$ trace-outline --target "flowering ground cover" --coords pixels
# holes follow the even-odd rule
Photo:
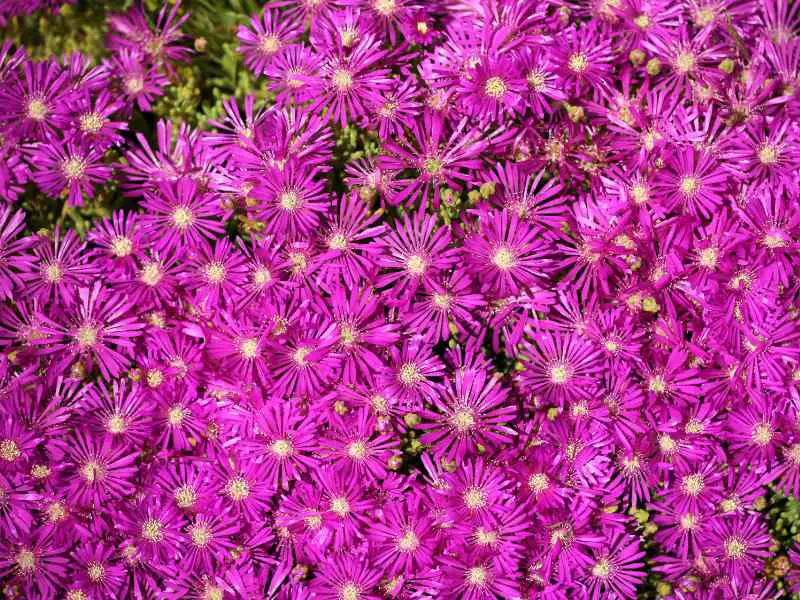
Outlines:
[[[0,410],[0,596],[15,599],[277,599],[364,600],[381,598],[766,600],[800,593],[800,204],[800,3],[778,0],[276,0],[262,6],[253,0],[119,1],[0,0]]]

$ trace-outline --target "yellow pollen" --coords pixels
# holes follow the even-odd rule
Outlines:
[[[334,250],[343,251],[348,248],[348,241],[346,237],[341,233],[335,233],[334,235],[330,236],[327,243],[329,247]]]
[[[16,555],[15,559],[18,569],[22,574],[26,575],[32,573],[36,567],[36,558],[34,553],[31,550],[23,549]]]
[[[218,284],[225,280],[226,271],[224,266],[221,262],[214,261],[205,266],[204,271],[205,278],[211,283]]]
[[[203,548],[211,542],[213,535],[209,527],[201,524],[195,524],[190,529],[190,535],[192,543],[199,548]]]
[[[588,58],[586,54],[582,52],[578,52],[571,55],[568,60],[568,68],[572,71],[577,74],[581,74],[586,71],[589,65]]]
[[[192,486],[185,484],[176,489],[174,496],[177,506],[183,509],[192,507],[195,503],[197,499],[197,495],[195,490]]]
[[[744,540],[736,536],[731,536],[725,540],[723,545],[725,551],[726,557],[732,560],[737,560],[741,559],[745,556],[747,549],[747,545]]]
[[[758,153],[759,160],[762,164],[767,165],[775,164],[778,160],[779,153],[778,148],[772,145],[768,144],[763,144]]]
[[[88,484],[92,484],[98,481],[102,481],[105,475],[105,467],[94,461],[89,461],[84,464],[80,470],[81,476],[85,479]]]
[[[662,394],[666,392],[667,386],[666,382],[662,375],[656,375],[651,377],[648,384],[648,390],[656,394]]]
[[[347,498],[343,497],[336,497],[331,499],[330,506],[330,510],[342,518],[348,515],[350,511],[350,506]]]
[[[495,76],[486,80],[484,88],[484,93],[489,97],[497,99],[503,96],[507,91],[507,86],[503,79],[497,76]]]
[[[416,28],[419,33],[423,35],[427,33],[429,29],[428,24],[424,21],[418,21],[416,24]]]
[[[257,339],[249,338],[248,339],[242,340],[239,345],[239,351],[241,356],[246,359],[249,360],[255,359],[259,355],[258,341]]]
[[[498,535],[497,532],[479,527],[475,532],[474,536],[478,544],[483,545],[491,545],[497,543],[498,539]]]
[[[290,212],[296,210],[302,206],[302,200],[295,191],[286,191],[281,194],[279,198],[279,203],[282,209]]]
[[[147,371],[146,376],[146,380],[149,387],[153,388],[157,388],[162,384],[164,380],[164,374],[160,369],[154,368]]]
[[[337,600],[359,600],[362,598],[361,591],[358,585],[353,582],[348,582],[343,585],[339,588],[337,596]]]
[[[681,484],[682,491],[687,495],[694,497],[698,496],[704,490],[704,476],[700,473],[695,473],[683,477]]]
[[[54,502],[47,507],[47,520],[51,523],[57,523],[64,520],[67,515],[67,510],[61,502]]]
[[[644,185],[639,183],[632,186],[631,191],[631,195],[633,199],[635,204],[640,205],[645,204],[649,199],[649,192],[648,187]]]
[[[143,523],[141,531],[141,537],[152,543],[159,543],[164,540],[164,535],[163,531],[164,527],[163,523],[156,519],[149,519]]]
[[[699,27],[704,27],[714,20],[716,16],[715,10],[711,7],[704,7],[696,12],[694,19],[696,23]]]
[[[127,428],[127,424],[125,418],[119,414],[115,414],[107,419],[106,424],[106,428],[109,433],[116,434],[120,434],[125,432]]]
[[[105,119],[97,112],[90,112],[80,116],[80,128],[82,132],[90,134],[96,134],[101,130],[105,123]]]
[[[690,197],[694,196],[697,192],[700,186],[700,182],[696,177],[690,176],[685,176],[680,180],[679,185],[680,192],[686,197]]]
[[[485,491],[477,487],[471,486],[463,493],[463,500],[466,507],[470,510],[476,510],[484,507],[487,502],[487,495]]]
[[[444,165],[444,161],[438,158],[432,157],[424,160],[423,163],[423,168],[426,173],[432,176],[437,176],[441,174],[443,170]]]
[[[301,273],[307,269],[307,262],[306,257],[303,253],[299,252],[292,252],[289,256],[290,261],[292,264],[292,272],[295,274]]]
[[[265,35],[260,38],[258,47],[262,54],[271,55],[277,53],[281,46],[281,41],[277,36],[273,35]]]
[[[21,456],[21,450],[16,442],[10,439],[5,439],[0,442],[0,459],[1,459],[7,462],[13,462]]]
[[[69,180],[73,180],[81,178],[86,170],[87,164],[81,157],[73,156],[63,162],[62,167],[62,171],[65,177]]]
[[[48,477],[51,473],[51,469],[47,465],[41,464],[35,464],[31,469],[31,476],[37,479],[44,479]],[[1,447],[0,449],[0,453],[2,453]]]
[[[725,513],[729,513],[736,512],[740,507],[741,503],[737,496],[732,496],[723,500],[720,504],[721,509]]]
[[[303,346],[296,349],[292,355],[292,359],[298,366],[302,368],[306,367],[308,363],[306,359],[311,352],[311,348]]]
[[[696,59],[695,55],[688,51],[681,51],[676,58],[674,66],[676,71],[681,74],[684,75],[693,69],[696,64]]]
[[[762,422],[756,425],[753,429],[751,438],[754,443],[759,446],[765,446],[772,441],[774,434],[771,426],[767,423]]]
[[[260,267],[253,272],[252,277],[253,284],[257,287],[261,288],[272,281],[272,277],[270,271],[264,267]]]
[[[620,349],[619,345],[615,340],[611,339],[607,339],[603,344],[605,348],[609,353],[616,354]]]
[[[407,258],[405,265],[408,272],[415,276],[420,276],[425,273],[427,266],[426,261],[421,256],[417,255],[412,255]]]
[[[332,76],[332,81],[336,89],[340,92],[347,92],[353,87],[353,78],[351,73],[344,69],[336,69]]]
[[[541,93],[545,88],[546,81],[544,73],[540,71],[536,70],[531,70],[527,75],[526,79],[528,84],[530,88],[537,92]]]
[[[390,16],[395,12],[396,8],[396,0],[374,0],[373,4],[375,11],[381,15],[386,17]]]
[[[347,453],[350,458],[356,460],[362,460],[366,457],[367,453],[367,447],[363,441],[356,441],[349,444],[347,448]]]
[[[167,421],[170,426],[175,427],[181,426],[183,422],[188,413],[188,412],[181,404],[176,404],[169,408],[167,415]]]
[[[191,210],[187,207],[183,206],[179,206],[174,209],[171,216],[173,225],[179,229],[183,230],[190,226],[194,221],[194,216]]]
[[[77,341],[80,348],[83,349],[93,347],[97,342],[99,329],[89,325],[84,325],[79,327],[74,336]]]
[[[66,596],[66,600],[88,600],[88,596],[82,591],[73,589],[73,590],[68,591]]]
[[[681,517],[680,521],[680,525],[682,529],[687,530],[695,530],[698,524],[698,520],[697,516],[693,513],[686,513]]]
[[[796,466],[800,465],[800,443],[794,443],[789,449],[785,451],[785,455],[792,464]]]
[[[159,262],[147,262],[140,272],[140,279],[146,286],[155,287],[160,282],[163,277],[163,271]]]
[[[506,271],[512,268],[516,265],[516,259],[512,250],[506,247],[500,247],[493,252],[492,259],[493,264],[503,271]]]
[[[715,269],[718,263],[719,257],[719,250],[715,247],[712,246],[705,248],[699,252],[699,264],[706,269]]]
[[[312,515],[304,517],[304,523],[306,527],[311,530],[315,530],[320,528],[322,524],[322,517],[319,515]]]
[[[233,501],[238,502],[242,501],[248,498],[250,494],[250,487],[247,481],[242,477],[234,477],[227,482],[225,488],[225,492]]]
[[[396,543],[399,551],[409,553],[414,552],[418,547],[420,543],[419,538],[412,529],[408,529],[402,537],[398,538]]]
[[[464,433],[472,429],[475,425],[475,420],[472,409],[464,408],[456,411],[450,418],[450,424],[460,433]]]
[[[286,439],[281,439],[275,440],[270,444],[270,450],[273,454],[282,459],[287,457],[291,455],[293,451],[293,447],[290,441]]]
[[[87,574],[90,580],[96,583],[102,581],[105,575],[105,569],[103,565],[97,562],[91,562],[87,568]]]
[[[651,22],[650,17],[645,14],[641,14],[634,18],[634,23],[641,29],[646,29],[650,26]]]
[[[125,257],[130,255],[133,249],[133,243],[131,239],[123,236],[114,238],[111,244],[111,250],[114,255],[119,258]]]
[[[126,83],[126,89],[129,94],[134,95],[140,93],[144,88],[144,82],[143,78],[134,76],[127,78]]]
[[[564,364],[559,363],[552,366],[549,371],[550,379],[551,383],[558,385],[564,385],[570,378],[570,373],[568,367]]]
[[[56,283],[60,282],[63,276],[63,271],[58,263],[54,262],[47,265],[44,270],[44,275],[46,280],[51,283]]]
[[[345,346],[351,346],[355,344],[358,340],[358,333],[353,327],[345,325],[340,326],[340,339],[341,343]]]
[[[675,451],[677,447],[675,442],[672,437],[667,434],[663,434],[658,438],[659,446],[660,450],[665,453],[670,453]]]
[[[764,246],[771,249],[775,249],[782,248],[787,246],[787,242],[782,231],[777,230],[767,233],[761,240]]]
[[[592,576],[602,579],[609,577],[611,570],[611,566],[610,562],[606,559],[601,559],[595,563],[591,570]]]
[[[343,46],[348,48],[352,46],[357,41],[359,36],[358,31],[353,28],[346,28],[341,30],[340,31],[340,36],[341,42]]]
[[[549,488],[549,479],[547,475],[543,473],[535,473],[529,477],[528,482],[528,486],[532,492],[538,495]]]
[[[466,579],[469,585],[478,587],[482,587],[486,585],[488,577],[487,570],[483,567],[478,566],[470,568],[467,572]]]
[[[34,98],[29,101],[27,107],[27,117],[36,121],[43,121],[49,112],[47,105],[40,99]]]
[[[444,294],[434,293],[432,297],[432,301],[435,308],[444,311],[449,310],[452,301],[452,297],[448,294]]]
[[[424,378],[419,369],[415,363],[410,362],[402,365],[399,372],[399,379],[402,384],[408,386],[414,385],[422,381]]]

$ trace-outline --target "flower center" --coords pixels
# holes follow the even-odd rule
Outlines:
[[[302,368],[308,366],[307,357],[311,352],[311,348],[303,346],[296,349],[292,355],[292,359],[298,366]]]
[[[293,447],[290,441],[286,439],[281,439],[275,440],[270,444],[270,450],[273,454],[282,459],[287,457],[291,455],[293,451]]]
[[[695,473],[683,477],[681,484],[681,487],[685,494],[694,497],[698,496],[704,490],[704,476],[700,473]]]
[[[180,206],[175,208],[172,214],[172,221],[174,226],[182,230],[190,226],[194,221],[194,217],[191,210],[188,207]]]
[[[650,26],[651,22],[650,17],[645,14],[641,14],[634,18],[634,24],[641,29],[646,29]]]
[[[18,445],[14,440],[9,439],[5,439],[0,442],[0,459],[1,459],[7,462],[13,462],[21,456],[21,451]]]
[[[507,86],[503,79],[497,76],[493,76],[486,80],[484,88],[484,91],[487,96],[497,99],[503,96],[507,91]]]
[[[199,548],[204,548],[211,542],[213,535],[210,529],[207,525],[195,525],[191,527],[190,536],[193,544]]]
[[[146,285],[153,287],[159,283],[163,277],[162,269],[160,263],[156,262],[147,262],[141,270],[140,275],[140,280]]]
[[[632,186],[631,191],[631,195],[634,201],[637,205],[641,205],[646,203],[649,199],[649,191],[646,185],[639,183]]]
[[[197,495],[194,488],[187,484],[181,486],[176,490],[174,495],[177,506],[183,509],[192,507],[195,503],[197,499]]]
[[[80,473],[87,483],[92,484],[97,481],[103,480],[105,473],[105,467],[94,461],[88,461],[81,467]]]
[[[120,258],[128,256],[132,253],[133,247],[133,243],[131,239],[125,236],[115,237],[111,244],[111,251],[116,257]]]
[[[754,443],[759,446],[766,446],[772,441],[774,434],[772,427],[767,423],[762,422],[756,425],[753,429],[751,438]]]
[[[92,582],[97,583],[101,582],[104,578],[105,574],[105,569],[103,565],[97,562],[91,562],[87,568],[87,574],[89,578]]]
[[[691,197],[696,194],[700,186],[700,182],[696,177],[690,176],[685,176],[680,180],[679,185],[679,189],[682,194],[687,197]]]
[[[762,164],[767,165],[775,164],[778,160],[779,155],[778,148],[772,145],[764,143],[761,147],[758,153],[758,158]]]
[[[475,486],[470,486],[464,493],[463,498],[465,506],[470,510],[476,510],[485,506],[487,502],[487,495],[485,491]]]
[[[488,577],[488,573],[484,567],[476,566],[478,567],[473,567],[468,570],[466,579],[469,585],[473,586],[482,587],[486,585]]]
[[[557,363],[550,367],[549,374],[551,383],[558,385],[564,385],[570,378],[570,371],[567,365],[563,363]]]
[[[82,132],[90,134],[96,134],[101,130],[105,123],[105,119],[98,112],[90,112],[80,116],[80,128]]]
[[[252,277],[253,282],[256,287],[262,288],[267,284],[272,281],[272,277],[270,271],[264,267],[259,267],[253,272]]]
[[[687,513],[681,516],[680,525],[682,529],[687,530],[693,530],[697,528],[698,523],[698,519],[696,514],[692,513]]]
[[[75,334],[75,338],[77,341],[80,348],[84,349],[93,347],[97,343],[99,328],[87,324],[87,325],[80,326]]]
[[[353,85],[353,78],[351,73],[344,69],[337,69],[333,72],[332,81],[337,90],[342,93],[349,91]]]
[[[346,325],[342,325],[340,328],[340,339],[341,343],[345,346],[351,346],[355,344],[358,340],[358,333],[354,327]]]
[[[340,233],[336,233],[330,236],[327,243],[329,247],[334,250],[343,251],[348,248],[348,241],[344,234]]]
[[[234,477],[227,482],[225,489],[226,494],[235,502],[241,502],[250,496],[250,487],[247,481],[242,477]]]
[[[549,479],[547,475],[543,473],[535,473],[529,477],[528,482],[528,487],[537,495],[549,488]]]
[[[79,157],[75,156],[72,156],[62,163],[62,172],[67,179],[71,181],[81,178],[84,174],[87,166],[86,161]]]
[[[27,117],[36,121],[43,121],[49,112],[47,105],[40,99],[34,98],[29,101],[27,108]]]
[[[258,47],[261,52],[266,55],[272,55],[276,53],[280,49],[281,45],[281,41],[277,36],[273,35],[265,35],[260,38]]]
[[[121,414],[115,414],[107,419],[106,424],[106,428],[109,433],[117,435],[125,432],[127,428],[127,424],[125,419]]]
[[[443,170],[444,161],[438,158],[433,157],[423,160],[423,168],[425,172],[432,176],[437,176],[441,174]]]
[[[342,518],[348,515],[350,511],[350,506],[348,500],[344,497],[336,497],[331,500],[330,506],[330,510]]]
[[[706,269],[713,269],[717,266],[719,258],[719,250],[715,247],[711,246],[700,251],[699,256],[699,264]]]
[[[62,520],[66,517],[66,511],[65,507],[62,503],[58,502],[53,502],[48,506],[46,510],[48,521],[51,523],[56,523]]]
[[[141,536],[146,540],[153,543],[160,543],[164,538],[163,530],[164,526],[158,519],[149,519],[142,525]]]
[[[762,241],[763,245],[771,249],[776,249],[786,247],[788,244],[784,232],[780,230],[773,230],[764,235],[761,241]]]
[[[385,17],[391,16],[395,12],[396,8],[396,0],[374,0],[373,5],[376,12]]]
[[[572,71],[577,74],[581,74],[586,71],[589,65],[588,58],[586,54],[582,52],[578,52],[571,55],[568,60],[568,68]]]
[[[696,59],[693,53],[686,51],[682,51],[677,56],[675,62],[675,68],[680,74],[684,75],[693,69],[696,64]]]
[[[397,540],[397,548],[402,552],[410,553],[415,551],[419,547],[420,542],[418,537],[412,529],[408,529],[402,537]]]
[[[732,560],[740,560],[745,556],[747,549],[747,544],[742,538],[735,536],[731,536],[725,540],[724,544],[725,555]]]
[[[349,444],[347,448],[347,453],[350,458],[356,460],[362,460],[366,457],[367,453],[367,448],[366,444],[362,441],[356,441]]]
[[[402,384],[409,386],[417,384],[424,379],[424,377],[415,363],[410,362],[402,365],[399,372],[399,378]]]
[[[341,586],[338,591],[338,600],[361,600],[361,594],[359,586],[352,582],[348,582]]]
[[[22,574],[29,574],[33,572],[36,566],[36,558],[33,552],[27,549],[23,549],[15,556],[16,563],[19,570]]]
[[[544,74],[540,71],[536,70],[531,70],[527,75],[526,79],[529,87],[535,91],[540,93],[544,91],[546,82]]]
[[[791,463],[796,466],[800,465],[800,443],[794,443],[785,454]]]
[[[648,390],[656,394],[663,394],[666,390],[666,383],[662,375],[656,375],[651,377],[648,384]]]
[[[292,191],[286,191],[281,194],[279,198],[279,202],[282,209],[290,212],[296,210],[302,206],[302,200],[296,192]]]
[[[146,380],[149,387],[153,388],[157,388],[163,383],[164,379],[164,373],[159,369],[156,368],[148,370],[146,376]]]
[[[608,578],[611,572],[611,566],[610,562],[606,559],[601,559],[596,562],[592,568],[591,572],[594,577],[603,579]]]
[[[205,266],[204,273],[207,281],[213,284],[219,284],[225,279],[226,271],[224,265],[218,261],[214,261]]]
[[[449,310],[452,301],[452,297],[448,294],[444,294],[434,293],[432,297],[432,301],[435,308],[444,311]]]
[[[415,276],[420,276],[425,273],[427,266],[426,262],[422,256],[416,255],[412,255],[406,259],[406,268],[408,272]]]
[[[492,261],[496,267],[504,271],[506,271],[512,268],[516,265],[516,259],[514,253],[508,247],[500,247],[493,252]]]
[[[246,359],[249,360],[255,359],[258,355],[258,340],[250,338],[241,341],[239,345],[239,351],[241,356]]]
[[[44,270],[44,275],[46,280],[50,283],[56,283],[60,282],[63,276],[63,272],[59,263],[54,262],[47,265]]]
[[[188,412],[181,404],[177,404],[168,409],[167,416],[167,420],[169,425],[173,427],[181,426]]]
[[[474,427],[475,423],[475,419],[472,410],[464,408],[456,411],[450,418],[451,425],[460,433],[465,433]]]

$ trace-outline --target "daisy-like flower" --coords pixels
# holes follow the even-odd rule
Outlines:
[[[460,598],[472,600],[493,600],[503,598],[514,598],[519,596],[519,590],[517,584],[509,576],[499,563],[499,559],[491,553],[479,550],[457,557],[443,557],[441,561],[443,565],[444,588],[442,592],[442,597],[455,599]]]
[[[279,399],[268,401],[255,417],[253,424],[253,437],[246,444],[254,459],[262,462],[265,466],[263,475],[273,488],[287,487],[292,480],[296,480],[318,464],[318,425],[315,420],[301,413],[297,406]]]
[[[224,512],[217,514],[197,514],[185,528],[181,540],[181,544],[185,549],[184,558],[187,569],[199,572],[213,572],[217,564],[221,563],[235,547],[232,537],[239,531],[240,527],[230,515]]]
[[[70,501],[82,506],[98,505],[107,500],[117,499],[131,493],[134,489],[132,478],[137,470],[134,463],[139,453],[124,445],[113,446],[108,436],[98,440],[76,430],[70,444],[70,456],[71,478],[67,487],[67,496]]]
[[[86,418],[93,420],[99,434],[107,436],[118,444],[143,445],[149,433],[149,417],[142,403],[142,398],[138,386],[128,387],[124,381],[114,380],[110,390],[101,384],[90,387],[85,393],[86,403]]]
[[[311,111],[326,107],[334,122],[338,122],[342,127],[346,127],[348,122],[358,121],[368,114],[370,106],[380,101],[378,92],[390,89],[389,69],[380,67],[386,63],[388,56],[372,34],[365,34],[362,39],[346,52],[344,48],[330,48],[331,55],[326,58],[317,75],[311,77],[308,84],[313,96]]]
[[[33,246],[33,269],[21,276],[27,281],[23,291],[25,296],[29,296],[44,304],[52,298],[63,304],[68,304],[75,300],[75,290],[82,285],[89,285],[91,277],[96,270],[96,266],[88,261],[89,254],[86,250],[86,243],[81,241],[75,231],[70,229],[64,233],[57,227],[52,236],[40,236]]]
[[[11,299],[13,293],[24,286],[23,278],[25,273],[29,272],[33,269],[34,259],[27,251],[33,244],[34,240],[30,238],[19,238],[25,226],[25,214],[21,211],[14,211],[9,204],[0,213],[0,297]]]
[[[710,554],[719,560],[724,572],[733,579],[739,579],[748,576],[745,574],[760,570],[762,561],[772,555],[769,549],[772,542],[765,525],[757,515],[748,515],[724,516],[718,517],[711,523],[708,543]]]
[[[418,568],[427,568],[432,564],[436,538],[436,534],[432,520],[425,507],[419,494],[411,494],[406,501],[399,500],[390,503],[383,507],[384,519],[369,530],[369,538],[376,546],[376,559],[379,564],[386,563],[392,565],[391,573],[401,575],[412,575]]]
[[[467,112],[480,119],[499,122],[504,116],[522,112],[523,106],[522,100],[527,84],[518,71],[515,62],[504,56],[484,56],[474,68],[461,79],[459,90],[461,100]]]
[[[611,87],[608,78],[613,58],[613,52],[609,41],[603,38],[600,28],[593,23],[580,29],[572,27],[563,32],[551,48],[553,60],[566,86],[566,90],[571,92],[575,95],[580,95],[589,88],[595,97],[599,94],[606,95]]]
[[[533,176],[512,162],[498,163],[496,170],[495,181],[500,184],[492,198],[493,201],[498,201],[507,212],[517,214],[519,218],[539,227],[556,228],[567,220],[567,211],[561,193],[563,189],[555,179],[543,180],[547,173],[543,169]]]
[[[383,434],[375,435],[377,422],[374,415],[366,408],[362,408],[353,415],[348,415],[347,420],[337,419],[334,423],[332,435],[322,443],[327,449],[327,458],[333,461],[336,467],[345,470],[353,470],[360,476],[367,476],[379,480],[386,476],[388,463],[391,457],[397,450],[397,444],[391,435]]]
[[[42,190],[55,196],[66,190],[68,203],[73,206],[81,206],[84,202],[84,197],[92,199],[95,186],[108,180],[112,173],[112,168],[102,162],[104,152],[102,148],[70,140],[65,141],[54,139],[48,142],[40,144],[33,153],[32,160],[34,162],[33,179]]]
[[[420,92],[413,77],[404,80],[382,95],[380,99],[372,107],[371,122],[377,122],[378,135],[383,139],[387,140],[403,134],[405,128],[410,128],[421,111],[421,104],[418,100]]]
[[[170,83],[167,77],[160,72],[157,67],[146,62],[140,54],[126,50],[122,50],[113,54],[111,60],[111,72],[120,74],[118,82],[122,93],[122,97],[129,107],[137,106],[140,111],[150,111],[155,100],[164,94],[164,87]]]
[[[695,216],[707,218],[716,211],[723,201],[723,196],[729,184],[730,175],[723,170],[715,158],[707,152],[688,148],[674,153],[655,184],[655,191],[663,195],[667,206],[671,210],[679,209]]]
[[[639,541],[625,534],[615,536],[607,540],[598,548],[594,550],[593,563],[587,566],[584,578],[589,591],[589,598],[596,599],[606,597],[605,594],[612,594],[622,597],[630,597],[635,595],[637,585],[645,578],[644,561],[645,552],[640,548]]]
[[[478,445],[490,450],[510,441],[515,432],[508,424],[512,422],[517,410],[515,406],[507,403],[507,393],[499,385],[498,381],[483,370],[475,369],[461,369],[456,372],[454,380],[448,383],[444,396],[436,396],[432,402],[436,410],[425,411],[423,415],[430,423],[421,425],[422,429],[432,430],[421,437],[421,442],[431,446],[435,456],[450,461],[461,461],[466,455],[476,451]]]
[[[484,296],[474,291],[471,275],[465,270],[457,270],[442,282],[434,281],[425,286],[425,290],[417,295],[418,300],[411,305],[411,314],[407,315],[407,330],[418,332],[425,340],[433,343],[448,339],[451,335],[450,326],[454,325],[458,333],[465,335],[481,328],[475,317],[485,305]]]
[[[288,45],[297,41],[303,33],[304,27],[302,21],[297,17],[292,17],[264,6],[260,20],[257,15],[250,18],[249,27],[243,24],[238,27],[237,38],[240,44],[237,50],[244,56],[244,64],[257,75],[263,73],[274,56],[280,52]]]
[[[479,230],[467,237],[464,243],[464,249],[468,263],[480,278],[484,291],[499,296],[517,294],[542,282],[550,263],[548,256],[549,245],[534,228],[524,221],[520,220],[516,213],[505,211],[486,211],[478,213]]]
[[[20,586],[22,593],[30,597],[55,598],[57,593],[63,590],[67,582],[68,559],[65,555],[66,547],[55,540],[52,530],[44,527],[28,533],[19,538],[6,538],[0,541],[0,573],[9,579],[9,585],[15,584]]]
[[[68,97],[67,79],[69,75],[56,60],[51,60],[37,62],[25,60],[22,64],[22,76],[11,79],[4,84],[0,99],[1,116],[0,122],[12,126],[12,132],[21,137],[32,137],[41,142],[56,133],[54,116],[59,105]]]
[[[525,81],[525,89],[521,96],[526,106],[531,109],[536,116],[541,119],[547,114],[552,114],[555,110],[554,106],[556,102],[566,101],[567,95],[560,89],[556,65],[547,46],[537,46],[522,48],[518,59],[521,73]]]
[[[599,353],[584,339],[574,334],[564,335],[555,335],[545,331],[537,332],[534,342],[529,345],[530,358],[526,364],[526,369],[521,376],[523,381],[530,386],[534,394],[540,395],[544,402],[564,406],[568,401],[588,397],[593,387],[597,385],[601,365]]]
[[[142,218],[143,226],[151,231],[155,241],[154,247],[160,250],[175,250],[180,244],[195,248],[204,239],[214,238],[224,230],[220,218],[225,214],[218,200],[211,194],[199,190],[197,185],[191,178],[181,178],[175,185],[163,184],[157,193],[146,192],[143,206],[147,211]]]
[[[250,196],[258,201],[253,209],[257,217],[265,223],[267,233],[285,236],[290,239],[307,236],[319,226],[321,213],[327,211],[328,197],[324,190],[324,181],[315,177],[316,172],[305,167],[299,162],[291,161],[281,169],[273,169],[262,185],[253,189]]]
[[[124,296],[114,295],[97,280],[91,287],[78,289],[78,299],[67,314],[65,323],[68,341],[59,347],[69,352],[64,360],[69,363],[78,358],[86,361],[86,366],[90,371],[95,363],[104,378],[109,379],[118,375],[129,364],[125,354],[129,354],[134,345],[133,339],[140,335],[140,330],[145,326],[136,317],[131,315],[132,303]]]
[[[386,390],[389,395],[396,398],[411,409],[422,405],[423,401],[433,399],[441,390],[440,378],[444,371],[444,366],[440,359],[418,341],[413,340],[404,343],[401,350],[394,346],[390,350],[390,367],[386,369],[381,378],[381,382],[386,386]]]
[[[377,593],[377,586],[380,579],[380,571],[371,566],[360,557],[350,554],[335,555],[331,560],[323,562],[319,575],[312,584],[313,596],[322,600],[379,600],[382,596]]]
[[[100,544],[94,547],[87,545],[81,546],[73,553],[73,557],[77,564],[77,584],[83,589],[98,595],[115,596],[121,588],[126,574],[122,566],[114,558],[115,550],[113,546]]]
[[[239,249],[224,238],[216,242],[213,249],[206,243],[200,244],[197,252],[193,258],[190,271],[184,287],[194,292],[194,298],[199,306],[230,306],[235,304],[238,299],[240,291],[246,280],[247,272],[245,263],[246,257]]]
[[[357,484],[357,475],[355,471],[344,472],[331,467],[325,467],[317,472],[322,493],[322,508],[324,512],[320,515],[315,515],[313,511],[305,517],[322,516],[321,524],[332,534],[334,548],[340,550],[352,545],[356,539],[366,533],[366,526],[369,515],[373,508],[373,500],[367,495],[367,491],[364,487]]]
[[[423,211],[419,211],[412,217],[405,213],[402,223],[397,223],[397,228],[385,237],[386,253],[378,259],[378,264],[388,271],[377,277],[377,286],[382,288],[391,285],[394,297],[403,301],[412,295],[421,284],[431,282],[439,272],[453,265],[458,259],[458,250],[450,247],[451,236],[449,228],[436,226],[436,215],[426,215]]]

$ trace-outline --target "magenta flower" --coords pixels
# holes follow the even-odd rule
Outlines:
[[[303,32],[304,28],[301,20],[296,17],[288,17],[284,14],[265,7],[262,11],[261,19],[254,15],[250,20],[250,27],[240,25],[236,36],[240,43],[238,51],[244,55],[244,64],[257,74],[262,73],[275,55],[282,51],[286,46],[297,41]]]
[[[101,148],[88,146],[71,140],[64,141],[53,139],[38,146],[33,153],[32,159],[36,167],[33,172],[32,177],[42,191],[57,196],[63,191],[67,190],[67,200],[71,206],[81,206],[84,202],[84,197],[92,199],[95,186],[108,180],[112,173],[112,168],[102,162],[104,153]]]
[[[70,447],[70,478],[67,489],[67,497],[73,502],[82,506],[98,505],[105,501],[119,498],[131,494],[135,488],[132,479],[136,472],[134,462],[139,453],[124,445],[114,447],[108,437],[98,440],[76,431]]]

